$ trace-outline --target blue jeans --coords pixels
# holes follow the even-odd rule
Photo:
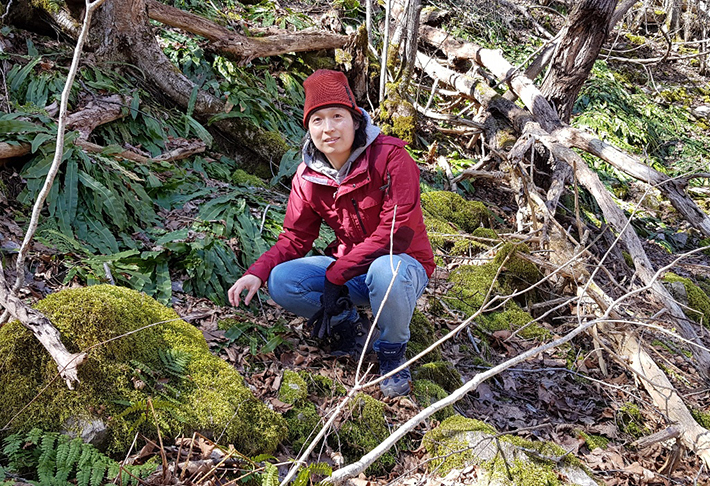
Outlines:
[[[382,304],[393,275],[392,269],[401,261],[397,277],[388,296],[378,322],[381,336],[373,345],[376,352],[382,342],[395,344],[408,342],[410,336],[409,325],[417,301],[429,281],[423,266],[417,260],[406,254],[392,256],[392,268],[389,255],[377,258],[370,266],[366,274],[355,277],[346,283],[354,306],[371,306],[374,318],[378,312]],[[321,307],[321,296],[323,292],[326,269],[335,260],[327,256],[312,256],[293,260],[277,265],[272,271],[268,280],[268,289],[273,300],[290,312],[308,318],[312,317]],[[352,309],[333,318],[332,324],[357,320],[357,309]]]

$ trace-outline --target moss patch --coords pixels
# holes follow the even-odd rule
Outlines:
[[[519,486],[553,486],[565,484],[561,478],[572,472],[584,472],[579,461],[566,455],[564,449],[554,443],[530,441],[516,436],[498,435],[494,428],[482,422],[455,415],[441,422],[440,426],[427,433],[422,442],[432,460],[429,464],[430,469],[445,477],[451,470],[475,464],[480,466],[480,476],[494,484],[503,484]],[[526,450],[536,451],[536,455],[529,455]],[[564,456],[559,466],[554,462]]]
[[[452,392],[461,387],[463,383],[460,373],[456,369],[449,361],[438,361],[436,362],[426,363],[417,368],[414,373],[416,380],[427,380],[438,385],[447,392]]]
[[[690,279],[684,278],[672,273],[667,273],[663,281],[671,283],[680,282],[684,285],[688,298],[688,305],[691,309],[683,308],[685,314],[691,319],[708,327],[710,322],[710,297],[698,286],[693,283]]]
[[[432,459],[429,464],[430,470],[435,470],[444,477],[451,469],[458,468],[471,463],[475,460],[473,449],[469,448],[464,440],[456,435],[461,432],[479,432],[494,435],[498,432],[492,426],[480,421],[463,417],[459,415],[455,415],[446,419],[437,427],[426,434],[421,442]]]
[[[331,446],[336,449],[340,446],[346,458],[351,462],[358,459],[377,446],[390,435],[385,418],[383,403],[364,393],[360,393],[354,397],[350,406],[351,417],[342,426],[337,437],[331,436]],[[366,470],[366,475],[377,474],[382,474],[390,470],[395,465],[395,455],[393,451],[388,451]]]
[[[488,264],[477,266],[462,266],[450,273],[449,280],[454,283],[454,287],[450,290],[446,301],[449,306],[462,311],[469,315],[473,314],[483,305],[485,297],[490,289],[491,297],[498,295],[505,295],[511,293],[511,280],[513,276],[507,270],[500,273],[494,282],[500,266],[494,261]],[[541,339],[549,336],[549,331],[537,324],[531,323],[533,317],[518,306],[513,300],[507,302],[502,310],[483,314],[476,319],[477,324],[488,332],[494,332],[500,330],[517,330],[525,326],[520,332],[520,336],[526,339]]]
[[[435,342],[435,331],[434,327],[423,313],[415,309],[410,324],[410,339],[407,346],[406,355],[407,359],[411,359]],[[421,362],[441,361],[442,357],[440,349],[436,348],[422,358]]]
[[[306,381],[296,372],[289,370],[285,370],[283,376],[281,385],[279,389],[278,397],[282,402],[290,404],[295,404],[306,399],[308,394],[308,387]]]
[[[298,452],[318,433],[321,420],[314,404],[309,401],[286,412],[285,417],[289,429],[288,439],[295,452]]]
[[[243,185],[251,187],[260,187],[264,188],[267,187],[263,180],[256,176],[248,173],[241,169],[237,169],[232,175],[231,179],[234,184],[239,185]]]
[[[445,398],[449,395],[442,387],[431,381],[422,379],[413,381],[413,394],[421,408],[425,408],[436,402]],[[456,414],[455,413],[452,404],[434,413],[434,418],[440,421],[444,420]]]
[[[308,388],[308,392],[320,397],[344,396],[347,392],[346,388],[340,383],[336,382],[330,378],[319,374],[314,374],[304,370],[297,372],[307,384]]]
[[[32,334],[17,322],[9,323],[0,330],[0,353],[4,356],[0,381],[0,396],[9,398],[0,409],[0,422],[5,423],[34,398],[38,390],[48,387],[10,426],[17,431],[40,427],[46,430],[60,430],[72,421],[101,419],[106,423],[108,436],[106,448],[110,452],[125,452],[137,431],[153,439],[157,438],[155,419],[146,410],[147,399],[151,397],[163,437],[200,431],[208,435],[222,436],[221,441],[234,444],[239,451],[249,455],[273,451],[288,432],[284,419],[257,400],[244,384],[242,377],[224,361],[212,355],[200,331],[180,319],[175,312],[143,294],[121,287],[103,285],[63,291],[49,296],[37,304],[37,308],[51,319],[60,332],[68,351],[76,352],[155,323],[159,324],[93,348],[79,372],[81,383],[76,391],[69,391],[59,379],[50,384],[56,373],[56,365]],[[169,373],[177,362],[182,366],[179,373]]]
[[[421,201],[423,209],[432,217],[439,220],[455,224],[460,230],[471,233],[480,226],[490,227],[492,215],[482,202],[474,201],[469,201],[454,192],[446,191],[433,191],[421,195]]]

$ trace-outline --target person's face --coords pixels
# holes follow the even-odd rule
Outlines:
[[[340,107],[328,107],[316,111],[309,117],[308,126],[311,138],[317,149],[325,155],[333,167],[338,170],[344,165],[350,155],[356,130],[358,126],[354,121],[348,109]]]

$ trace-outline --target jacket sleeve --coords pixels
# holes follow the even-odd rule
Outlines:
[[[257,276],[265,283],[274,267],[280,263],[305,256],[311,249],[315,240],[318,236],[321,224],[321,216],[317,214],[309,203],[304,191],[302,180],[298,173],[294,178],[288,201],[282,232],[279,236],[276,243],[253,264],[249,268],[245,273]]]
[[[326,277],[333,283],[342,285],[353,277],[366,273],[371,263],[379,257],[390,253],[390,245],[393,221],[394,221],[393,254],[405,253],[412,242],[417,226],[421,221],[419,174],[419,168],[403,147],[398,147],[388,153],[386,168],[389,178],[389,186],[386,191],[381,210],[379,223],[374,232],[345,255],[330,265],[326,272]]]

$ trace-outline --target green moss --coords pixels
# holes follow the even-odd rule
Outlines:
[[[307,383],[309,392],[317,396],[321,397],[344,396],[347,392],[346,388],[340,383],[335,381],[328,377],[318,374],[314,374],[304,370],[297,372],[301,378]]]
[[[306,381],[296,372],[289,370],[285,370],[283,376],[281,385],[279,389],[278,397],[282,402],[290,404],[295,404],[299,402],[305,401],[308,395],[308,387]]]
[[[455,368],[451,362],[447,361],[438,361],[436,362],[426,363],[417,368],[414,373],[416,379],[421,380],[428,380],[440,386],[448,392],[452,392],[461,387],[463,382],[460,374]]]
[[[633,43],[638,45],[642,45],[646,43],[646,38],[642,36],[631,34],[633,33],[626,33],[625,35],[626,39]]]
[[[516,255],[520,253],[530,254],[530,249],[525,243],[512,243],[508,242],[501,247],[494,258],[493,262],[497,265],[504,265],[509,275],[517,279],[526,287],[537,282],[541,277],[540,271],[534,264]]]
[[[632,403],[627,403],[617,411],[617,423],[621,431],[628,434],[637,439],[649,433],[649,429],[645,426],[643,417],[638,406]]]
[[[92,348],[79,373],[81,383],[76,391],[69,391],[59,379],[50,384],[56,373],[56,365],[31,333],[17,322],[9,323],[0,330],[0,352],[4,358],[0,375],[0,396],[11,398],[0,409],[0,422],[5,423],[26,404],[31,403],[11,424],[13,430],[28,430],[35,427],[56,431],[75,419],[102,419],[108,426],[107,452],[125,452],[137,431],[150,438],[157,438],[154,417],[144,412],[146,399],[152,397],[162,436],[174,436],[199,430],[208,435],[221,436],[223,441],[234,444],[239,451],[249,455],[273,451],[287,433],[285,420],[258,401],[245,385],[241,376],[227,363],[211,354],[200,331],[180,319],[175,312],[143,294],[121,287],[103,285],[63,291],[49,296],[37,304],[37,308],[51,319],[60,332],[65,345],[71,353]],[[182,356],[187,361],[180,377],[171,376],[160,355]],[[136,387],[132,379],[150,374],[145,370],[153,370],[154,386]],[[161,323],[131,334],[126,334],[156,323]],[[47,390],[30,402],[47,385]],[[118,335],[125,337],[107,342]]]
[[[699,247],[709,247],[701,251],[706,255],[710,255],[710,238],[704,238],[706,239],[701,239],[699,242]]]
[[[427,348],[435,342],[435,331],[434,327],[423,313],[415,309],[410,324],[410,339],[408,343],[406,354],[408,359],[412,358]],[[423,357],[420,361],[424,362],[439,361],[442,357],[440,349],[436,348]]]
[[[683,308],[685,314],[691,319],[702,324],[706,327],[710,327],[710,297],[699,287],[693,283],[690,279],[684,278],[672,273],[667,273],[663,281],[671,283],[680,281],[684,285],[688,298],[688,305],[691,309]]]
[[[433,217],[442,221],[453,223],[460,229],[468,233],[472,233],[476,229],[481,226],[489,227],[492,215],[482,202],[476,201],[469,201],[454,192],[446,191],[435,191],[422,194],[421,199],[422,207]]]
[[[568,455],[563,448],[553,443],[530,441],[517,436],[505,435],[499,436],[494,428],[482,422],[455,415],[443,421],[440,426],[427,433],[422,442],[432,460],[429,467],[443,477],[454,468],[460,468],[474,464],[480,466],[479,476],[496,484],[506,484],[518,486],[548,486],[561,484],[554,460],[564,456],[563,464],[567,466],[582,467],[581,461]],[[537,452],[536,457],[531,457],[523,450],[532,450]],[[537,456],[550,457],[549,462]],[[498,437],[499,445],[495,441],[493,436]]]
[[[497,432],[492,426],[480,421],[463,417],[459,415],[454,415],[445,420],[436,428],[426,433],[422,441],[423,445],[432,459],[429,464],[430,470],[436,470],[441,476],[445,476],[451,469],[458,468],[475,462],[476,459],[471,449],[463,439],[456,438],[456,434],[464,432],[480,432],[496,436]]]
[[[427,380],[415,380],[413,383],[413,393],[418,404],[423,408],[427,407],[436,402],[445,398],[449,395],[442,387],[431,381]],[[452,405],[450,405],[434,413],[434,418],[440,421],[442,421],[451,416],[456,415]]]
[[[254,175],[248,173],[241,169],[237,169],[233,174],[231,179],[234,184],[238,185],[242,185],[252,187],[259,187],[263,188],[267,187],[265,183],[258,177]]]
[[[321,423],[321,419],[314,404],[309,401],[286,412],[285,417],[289,429],[288,439],[295,451],[300,451],[318,432],[318,428]]]
[[[454,286],[449,293],[449,298],[446,299],[448,304],[469,314],[471,314],[479,309],[483,303],[491,285],[492,287],[492,296],[503,291],[498,281],[493,282],[499,268],[490,262],[489,264],[477,266],[469,265],[459,267],[450,273],[449,280]]]
[[[370,396],[360,392],[354,397],[350,406],[350,418],[342,425],[337,437],[331,435],[332,447],[336,448],[340,445],[348,461],[355,461],[377,446],[390,435],[384,415],[384,404]],[[390,451],[385,453],[371,466],[367,469],[366,474],[382,474],[390,470],[395,464],[395,453]]]
[[[499,456],[494,459],[483,463],[483,467],[487,472],[486,476],[491,480],[507,480],[506,484],[513,486],[557,486],[562,484],[556,471],[549,463],[525,461],[518,459],[510,460]]]
[[[710,427],[710,412],[705,411],[691,408],[690,410],[691,414],[696,421],[700,425],[704,428],[709,429]]]
[[[622,250],[622,254],[625,262],[629,268],[634,269],[635,265],[632,257],[629,252],[623,251]]]
[[[590,451],[599,448],[606,449],[610,441],[609,439],[603,436],[597,435],[591,435],[586,433],[582,431],[579,431],[579,435],[583,438],[587,447]]]
[[[472,232],[472,236],[482,238],[494,240],[498,240],[499,238],[497,232],[493,229],[489,228],[479,227]]]
[[[485,265],[477,266],[462,266],[456,269],[450,274],[449,279],[454,285],[446,299],[448,305],[469,315],[474,313],[480,308],[489,289],[492,284],[491,296],[510,293],[511,277],[507,278],[506,272],[501,272],[497,281],[493,282],[497,272],[498,266],[495,261]],[[538,324],[532,323],[533,319],[531,315],[520,308],[513,300],[507,302],[503,310],[483,314],[478,317],[476,321],[479,326],[490,332],[502,330],[515,330],[525,326],[519,335],[526,339],[543,339],[549,337],[549,331]]]

